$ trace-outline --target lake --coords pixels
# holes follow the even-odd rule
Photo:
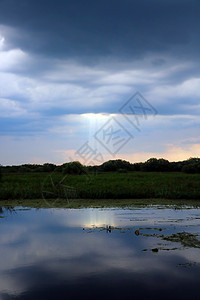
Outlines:
[[[17,207],[7,209],[2,207],[0,217],[0,299],[95,299],[199,299],[200,287],[200,218],[199,209],[188,206],[180,208],[173,206],[152,205],[152,206],[134,206],[127,208],[96,208],[74,209],[41,209]]]

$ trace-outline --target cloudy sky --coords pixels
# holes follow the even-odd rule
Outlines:
[[[100,1],[90,0],[47,0],[0,0],[0,164],[7,165],[27,163],[41,163],[50,162],[58,164],[75,159],[87,164],[115,158],[127,159],[132,162],[143,161],[151,157],[162,157],[173,161],[199,156],[200,142],[199,132],[200,122],[199,116],[200,106],[200,0],[104,0]]]

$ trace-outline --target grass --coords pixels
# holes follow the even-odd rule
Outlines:
[[[105,199],[106,203],[109,199],[187,199],[200,200],[200,174],[169,173],[149,172],[141,172],[119,173],[102,173],[95,175],[80,175],[82,176],[71,175],[65,176],[60,173],[27,173],[23,174],[17,173],[4,174],[0,183],[0,200],[14,200],[35,199],[41,199],[54,202],[59,202],[59,199],[65,199],[68,204],[70,199],[84,199],[88,201],[91,199]]]

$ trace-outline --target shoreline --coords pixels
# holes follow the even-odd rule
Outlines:
[[[18,200],[20,199],[12,200],[14,199],[6,200],[0,200],[0,206],[3,207],[9,206],[14,207],[20,207],[43,208],[69,208],[73,209],[80,208],[103,208],[120,207],[122,208],[134,206],[145,206],[145,207],[153,205],[164,206],[164,207],[173,206],[176,208],[184,206],[188,206],[193,207],[200,208],[200,200],[194,199],[189,200],[187,199],[159,199],[154,198],[150,199],[86,199],[73,199],[69,200],[65,199],[50,199],[46,200],[42,199],[28,199]]]

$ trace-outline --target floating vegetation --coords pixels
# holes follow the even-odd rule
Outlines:
[[[197,234],[194,234],[186,232],[179,232],[181,233],[176,233],[168,236],[160,235],[162,234],[158,234],[152,233],[154,234],[147,234],[141,233],[139,234],[145,237],[155,237],[160,238],[166,241],[171,242],[182,243],[180,244],[184,247],[199,248],[200,248],[200,241]],[[159,228],[140,228],[140,230],[149,229],[156,230],[154,229],[161,231]],[[179,248],[171,249],[166,249],[162,248],[159,250],[174,250]],[[145,251],[147,250],[142,250]]]
[[[178,264],[179,267],[185,267],[183,268],[192,267],[198,264],[197,262],[188,262],[186,263]]]
[[[125,233],[133,231],[136,236],[142,235],[140,236],[151,237],[163,237],[163,235],[159,234],[152,233],[154,234],[149,234],[141,233],[140,230],[154,230],[161,231],[164,229],[160,228],[149,228],[151,227],[145,228],[140,228],[135,230],[135,228],[125,227],[116,227],[108,225],[99,227],[99,226],[92,225],[92,227],[87,228],[87,227],[82,229],[86,231],[87,232],[91,232],[95,230],[100,231],[105,231],[111,233],[112,231],[116,231],[116,230],[120,232],[121,233]]]
[[[180,243],[185,247],[200,248],[200,241],[197,237],[199,236],[197,234],[193,234],[186,232],[181,232],[179,233],[173,234],[169,236],[163,237],[163,240],[174,242]]]
[[[170,219],[166,220],[159,220],[158,223],[176,223],[185,221],[185,219]]]
[[[135,230],[135,228],[123,227],[125,228],[111,226],[109,225],[105,225],[107,226],[95,227],[95,226],[88,228],[83,228],[86,232],[90,233],[95,230],[100,231],[105,231],[108,233],[110,233],[117,230],[121,233],[125,233],[133,231],[136,236],[150,237],[154,237],[159,238],[166,241],[171,242],[181,243],[182,247],[200,248],[200,241],[197,234],[193,234],[186,232],[182,232],[173,234],[168,236],[164,236],[163,234],[153,233],[149,233],[149,234],[140,232],[143,230],[154,230],[161,231],[165,229],[155,227],[155,228],[148,227],[146,228],[139,228],[139,230]],[[163,247],[157,248],[157,247],[150,250],[153,252],[158,252],[158,250],[165,250],[167,251],[181,249],[179,248],[169,248]],[[148,251],[148,249],[145,249],[141,251]]]
[[[15,211],[30,211],[32,209],[30,208],[16,208]]]
[[[163,238],[163,235],[159,234],[154,234],[156,233],[152,234],[147,234],[141,233],[140,235],[144,236],[145,237],[154,237]]]
[[[155,228],[147,227],[148,228],[142,227],[144,228],[139,228],[139,230],[156,230],[161,231],[165,229],[154,227]]]
[[[149,249],[145,249],[141,250],[144,251],[142,252],[149,251],[156,253],[159,251],[171,251],[180,249],[176,247],[172,248],[168,248],[160,247],[158,248]]]
[[[92,227],[84,228],[82,229],[85,230],[87,232],[91,232],[95,230],[100,231],[105,231],[110,233],[115,230],[121,231],[120,232],[120,233],[124,233],[128,231],[131,232],[129,231],[133,230],[132,228],[124,227],[125,228],[120,227],[116,227],[108,225],[104,226],[97,226],[93,225]]]
[[[158,251],[158,248],[153,248],[152,251],[154,253],[158,253],[159,249]]]

